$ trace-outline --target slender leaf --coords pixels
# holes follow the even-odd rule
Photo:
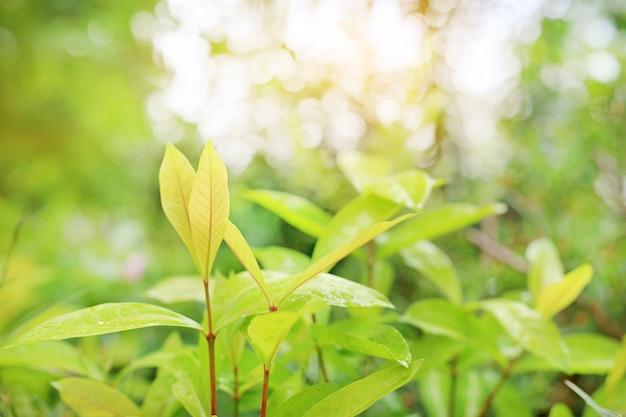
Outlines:
[[[17,340],[4,348],[36,343],[47,340],[59,340],[76,337],[81,337],[105,334],[141,328],[157,326],[174,326],[194,329],[203,332],[202,326],[190,318],[165,308],[153,305],[141,303],[106,303],[62,315],[47,321],[22,334]]]
[[[307,234],[318,239],[323,234],[332,217],[331,215],[310,201],[298,196],[282,192],[267,190],[253,190],[246,193],[246,197],[272,212],[289,224]]]
[[[519,302],[502,299],[492,299],[475,303],[478,307],[487,311],[495,317],[506,331],[520,346],[528,351],[544,358],[562,370],[569,371],[568,354],[567,348],[561,337],[558,329],[553,323],[538,312]]]
[[[307,255],[289,248],[274,246],[270,246],[266,247],[253,249],[255,257],[262,263],[264,269],[269,270],[280,271],[289,274],[295,274],[304,270],[310,265],[311,261]]]
[[[344,244],[318,259],[301,274],[295,280],[292,286],[280,300],[278,304],[280,305],[289,294],[317,275],[329,268],[352,252],[371,240],[376,236],[408,218],[412,216],[412,214],[397,217],[396,220],[377,223],[360,232],[353,240]]]
[[[350,328],[343,326],[339,329],[316,324],[312,324],[310,328],[311,333],[316,341],[321,345],[330,345],[339,346],[345,349],[395,361],[407,368],[411,358],[411,354],[407,342],[398,330],[388,325],[358,326]]]
[[[353,240],[358,236],[360,232],[378,222],[385,221],[399,211],[400,207],[399,205],[382,198],[372,195],[363,195],[350,202],[339,211],[331,220],[325,232],[318,240],[314,249],[312,257],[314,262],[339,247]]]
[[[172,144],[168,143],[166,149],[164,157],[159,173],[159,179],[161,199],[162,206],[166,216],[185,244],[194,259],[196,258],[189,213],[188,209],[192,187],[195,177],[195,171],[185,156],[177,149]]]
[[[294,410],[309,410],[314,405],[322,400],[329,395],[337,391],[342,385],[331,383],[325,383],[306,387],[306,388],[279,405],[274,409],[269,410],[269,414],[273,417],[294,417]]]
[[[425,409],[428,417],[448,417],[449,395],[450,391],[451,379],[450,373],[446,366],[442,369],[433,369],[425,373],[420,372],[417,382],[422,398],[421,404]]]
[[[112,387],[101,382],[83,378],[73,377],[69,377],[51,383],[59,392],[63,401],[80,417],[141,417],[141,412],[137,405],[124,394]]]
[[[519,388],[519,385],[507,381],[502,387],[496,396],[493,403],[493,408],[495,415],[511,417],[533,417],[537,415],[532,408],[525,390]],[[483,384],[490,387],[494,384]]]
[[[350,417],[355,416],[364,411],[377,401],[389,393],[408,383],[413,378],[423,361],[422,359],[411,362],[407,368],[399,365],[381,370],[348,385],[327,396],[313,406],[301,416],[305,417]]]
[[[445,295],[453,304],[460,305],[462,302],[462,293],[461,286],[452,262],[448,256],[436,246],[428,241],[418,241],[410,247],[403,249],[400,253],[407,265],[419,271]]]
[[[255,257],[250,247],[240,231],[230,220],[227,223],[224,239],[233,252],[252,277],[263,293],[269,305],[272,305],[263,275]]]
[[[419,357],[427,358],[420,369],[420,375],[424,375],[432,369],[439,368],[448,362],[451,358],[459,353],[467,344],[463,341],[461,341],[442,336],[432,335],[424,335],[415,340],[409,340],[409,344],[412,357]]]
[[[159,370],[156,377],[155,377],[145,395],[141,410],[142,412],[142,417],[152,417],[156,416],[163,417],[171,417],[176,415],[181,406],[180,402],[172,394],[172,386],[177,382],[175,378],[171,373],[164,370]]]
[[[583,399],[588,406],[592,408],[602,417],[621,417],[621,414],[619,413],[600,406],[595,400],[582,389],[578,386],[569,380],[566,380],[563,382],[579,396]]]
[[[208,279],[218,249],[222,241],[227,227],[230,204],[228,189],[228,180],[226,168],[223,162],[219,157],[209,140],[201,154],[197,174],[191,191],[189,205],[189,213],[193,242],[196,252],[196,258],[203,278]]]
[[[481,206],[475,206],[466,204],[456,203],[439,207],[435,209],[418,214],[411,220],[382,236],[378,239],[377,256],[381,258],[390,256],[420,240],[430,240],[461,229],[480,221],[486,217],[504,213],[507,207],[503,204],[492,204]]]
[[[197,276],[173,276],[160,281],[154,286],[147,290],[146,295],[151,298],[167,304],[171,303],[188,302],[192,301],[202,303],[206,302],[201,278]],[[212,282],[208,285],[213,285]]]
[[[528,287],[535,300],[538,299],[542,290],[549,285],[557,283],[563,279],[564,270],[556,247],[548,238],[540,238],[530,243],[527,248],[526,252],[526,256],[530,264],[528,276]]]
[[[291,328],[300,318],[302,314],[298,312],[282,312],[278,311],[264,314],[253,317],[247,328],[247,333],[249,341],[262,362],[269,368],[282,342]]]
[[[541,289],[536,300],[535,309],[543,314],[547,317],[551,317],[570,305],[580,294],[584,288],[591,280],[593,273],[592,267],[588,264],[584,264],[573,270],[564,276],[562,280],[548,285]]]
[[[5,350],[0,350],[0,368],[13,367],[26,367],[38,369],[44,369],[65,374],[69,373],[77,375],[90,377],[92,379],[102,379],[104,376],[102,370],[86,356],[69,343],[62,341],[47,341],[38,344],[18,346],[14,348]]]
[[[611,400],[614,396],[618,383],[623,380],[626,373],[626,334],[622,338],[622,343],[621,348],[615,356],[614,364],[607,374],[606,381],[607,395]]]

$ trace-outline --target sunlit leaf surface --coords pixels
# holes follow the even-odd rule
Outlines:
[[[124,394],[107,384],[89,379],[74,377],[59,380],[52,383],[54,387],[60,394],[63,401],[80,417],[141,417],[141,412],[135,403]]]
[[[39,325],[19,336],[17,340],[10,344],[6,348],[20,345],[36,343],[47,340],[56,340],[105,334],[154,326],[174,326],[194,329],[202,332],[203,328],[200,324],[189,318],[166,308],[142,303],[105,303],[56,317]]]

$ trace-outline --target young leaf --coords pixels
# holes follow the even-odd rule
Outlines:
[[[141,328],[157,326],[172,326],[190,328],[203,332],[202,326],[190,318],[165,308],[153,305],[141,303],[105,303],[59,316],[43,323],[22,334],[17,340],[5,347],[5,349],[21,345],[36,343],[47,340],[60,340],[69,338],[99,335]]]
[[[389,393],[408,383],[414,376],[423,361],[422,359],[411,362],[407,368],[399,365],[381,370],[348,385],[327,396],[313,406],[301,416],[306,417],[350,417],[355,416],[364,411],[377,401]]]
[[[193,301],[202,303],[206,302],[201,281],[198,276],[173,276],[160,281],[154,286],[147,290],[146,295],[151,298],[167,304],[172,303],[186,302]],[[211,281],[208,285],[213,285]]]
[[[428,241],[418,241],[410,247],[403,249],[400,253],[407,265],[418,270],[445,295],[453,304],[460,305],[462,302],[462,290],[454,267],[449,257],[435,245]]]
[[[360,232],[354,239],[340,246],[317,260],[295,279],[292,285],[278,302],[279,306],[287,297],[290,294],[305,283],[317,275],[329,268],[352,252],[371,240],[376,236],[408,218],[413,215],[409,214],[394,219],[396,220],[377,223]]]
[[[340,246],[354,239],[363,230],[377,223],[388,219],[396,213],[401,207],[397,204],[373,195],[365,195],[356,198],[341,209],[331,220],[325,232],[318,240],[315,246],[312,257],[314,261],[329,253]]]
[[[137,405],[124,394],[112,387],[101,382],[83,378],[71,377],[52,382],[52,384],[59,392],[63,401],[80,417],[141,417],[141,412]]]
[[[591,265],[584,264],[573,270],[564,276],[560,281],[549,284],[541,289],[536,300],[535,309],[547,317],[550,318],[571,304],[580,294],[586,285],[590,282],[593,272]]]
[[[341,330],[317,324],[312,324],[310,328],[312,336],[321,345],[330,345],[339,346],[345,349],[398,362],[401,365],[407,367],[411,359],[411,355],[407,342],[398,330],[388,325],[359,326],[351,328],[346,328],[346,326],[342,326]]]
[[[609,399],[613,399],[618,383],[623,380],[626,373],[626,334],[622,338],[622,343],[621,348],[617,354],[615,355],[614,364],[608,373],[605,382],[607,391],[607,395]]]
[[[439,207],[419,214],[409,221],[379,238],[377,252],[377,256],[381,258],[390,256],[420,240],[430,240],[463,228],[480,221],[485,217],[505,213],[507,208],[504,204],[492,204],[481,206],[474,206],[466,204],[456,203]]]
[[[477,307],[487,311],[497,319],[506,331],[520,346],[528,351],[544,358],[562,370],[569,371],[568,354],[567,348],[560,335],[559,330],[553,323],[538,312],[519,302],[503,299],[491,299],[476,303]]]
[[[323,234],[332,216],[328,213],[310,201],[298,196],[282,192],[267,190],[255,190],[246,192],[245,196],[278,216],[286,222],[301,231],[313,237],[318,238]]]
[[[159,173],[159,179],[161,199],[162,206],[166,216],[177,232],[187,247],[195,261],[195,252],[188,208],[189,204],[192,187],[195,177],[195,171],[185,156],[177,149],[172,144],[168,143],[166,149],[164,157]]]
[[[269,369],[280,345],[293,325],[300,319],[302,313],[298,312],[285,312],[279,311],[259,315],[252,318],[247,328],[247,333],[250,343],[261,360]]]
[[[228,221],[230,203],[228,189],[228,179],[225,165],[218,155],[209,140],[201,154],[197,174],[191,191],[189,205],[189,213],[193,242],[196,252],[196,257],[202,277],[208,280],[216,254],[225,234]]]
[[[227,223],[224,239],[233,252],[237,257],[241,263],[246,269],[259,287],[267,301],[268,305],[272,304],[269,293],[268,293],[263,275],[254,255],[250,247],[240,231],[230,220]]]
[[[527,248],[526,255],[530,265],[528,276],[528,288],[536,301],[539,297],[542,290],[549,285],[558,283],[563,279],[564,270],[557,249],[553,242],[546,238],[540,238],[530,243]]]

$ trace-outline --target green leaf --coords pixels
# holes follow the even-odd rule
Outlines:
[[[507,381],[505,383],[494,399],[493,408],[496,416],[517,417],[533,417],[536,415],[531,408],[531,404],[528,399],[525,390],[519,388],[519,385]],[[486,386],[493,386],[493,383]]]
[[[340,152],[337,158],[337,163],[339,167],[358,192],[364,194],[366,187],[374,181],[385,177],[390,173],[392,168],[390,160],[378,154],[366,153],[353,150]]]
[[[559,330],[551,321],[538,312],[519,302],[503,299],[491,299],[475,303],[479,308],[487,311],[496,318],[508,334],[524,349],[545,359],[559,368],[565,371],[569,370],[568,356],[568,350],[560,335]]]
[[[410,267],[414,268],[419,271],[445,295],[453,304],[460,305],[462,302],[462,290],[454,267],[449,257],[435,245],[428,241],[418,241],[410,247],[403,249],[400,253],[405,263]]]
[[[420,375],[427,373],[432,369],[440,367],[449,361],[452,357],[456,355],[466,346],[465,342],[442,336],[432,335],[422,335],[418,339],[409,341],[410,350],[413,357],[420,357],[427,358],[420,370]]]
[[[18,346],[7,350],[0,350],[0,368],[13,367],[26,367],[38,369],[44,369],[57,373],[70,373],[83,376],[87,376],[93,379],[102,379],[104,376],[102,370],[86,356],[80,352],[72,345],[63,341],[47,341],[39,344]]]
[[[573,333],[562,336],[569,353],[570,372],[576,374],[589,375],[607,374],[615,364],[615,357],[619,350],[620,346],[618,342],[611,338],[599,334],[589,333]],[[533,372],[558,371],[558,368],[544,359],[534,355],[525,355],[516,366],[516,372]]]
[[[204,410],[209,410],[210,396],[210,390],[203,390],[200,375],[200,364],[197,358],[191,355],[179,355],[168,365],[167,369],[174,375],[176,382],[172,387],[172,391],[174,395],[191,415],[193,417],[207,417],[208,413]]]
[[[198,276],[176,276],[169,277],[160,281],[154,286],[147,290],[146,295],[151,298],[166,304],[192,301],[196,302],[205,303],[205,297],[203,289],[202,279]],[[211,281],[209,285],[213,285]]]
[[[492,204],[481,206],[476,206],[459,203],[455,203],[442,206],[435,209],[418,214],[411,220],[396,228],[378,239],[377,256],[381,258],[390,256],[420,240],[430,240],[461,229],[480,221],[486,217],[506,212],[506,206],[502,204]]]
[[[172,144],[168,143],[166,149],[164,157],[159,173],[159,178],[161,201],[163,209],[168,219],[187,247],[194,260],[196,260],[189,213],[188,209],[192,187],[195,177],[195,171],[185,156],[177,149]]]
[[[360,325],[351,319],[342,324],[338,323],[334,327],[329,327],[317,324],[312,324],[310,328],[312,335],[319,345],[334,345],[349,350],[372,356],[393,360],[406,367],[411,360],[411,355],[407,342],[398,330],[388,325],[370,325],[368,326]]]
[[[240,231],[231,221],[228,221],[224,237],[224,239],[233,252],[252,277],[263,293],[267,301],[268,305],[272,305],[262,272],[250,247]]]
[[[362,231],[378,222],[386,220],[398,212],[400,206],[395,203],[389,201],[372,195],[365,195],[356,198],[341,209],[331,220],[325,232],[318,240],[315,246],[312,257],[314,262],[342,245],[354,240]]]
[[[320,384],[307,387],[284,402],[269,412],[269,415],[273,417],[294,417],[294,410],[309,410],[314,405],[322,400],[329,395],[337,391],[342,385],[331,383],[327,383],[325,384]]]
[[[593,270],[590,264],[584,264],[573,270],[564,276],[560,281],[547,285],[540,290],[538,298],[536,300],[535,309],[549,318],[553,316],[571,304],[580,294],[591,279],[593,274]]]
[[[548,238],[540,238],[530,243],[527,248],[526,252],[526,256],[529,262],[528,287],[535,300],[538,300],[540,294],[545,287],[557,283],[563,279],[564,270],[556,247]]]
[[[253,280],[247,271],[234,275],[227,279],[215,277],[212,281],[216,283],[211,297],[213,313],[214,329],[216,332],[239,319],[250,315],[269,311],[266,300],[260,289]],[[285,278],[283,275],[265,271],[264,274],[267,280],[268,287],[271,294],[275,286],[281,286],[282,282]],[[276,276],[283,278],[276,282]]]
[[[622,338],[622,343],[621,348],[617,354],[615,355],[614,364],[610,370],[607,375],[605,384],[607,389],[607,395],[611,400],[614,396],[616,388],[619,382],[623,380],[626,373],[626,334]]]
[[[426,411],[428,417],[448,417],[449,397],[451,382],[450,372],[447,366],[442,369],[433,369],[426,373],[420,372],[417,382],[421,396],[421,402]]]
[[[402,321],[413,325],[422,329],[425,333],[444,336],[459,340],[465,340],[472,332],[471,322],[468,317],[468,313],[461,307],[453,304],[446,300],[437,298],[433,299],[423,299],[412,304],[401,317]]]
[[[302,296],[314,297],[329,305],[343,307],[369,308],[374,307],[395,308],[384,295],[373,289],[363,285],[335,275],[326,273],[321,273],[297,289],[292,295],[295,298]]]
[[[561,403],[555,403],[551,408],[548,417],[574,417],[574,415],[570,409],[565,404]]]
[[[189,215],[197,262],[200,268],[200,272],[204,279],[208,279],[218,250],[224,236],[228,221],[230,203],[228,189],[228,179],[226,167],[213,148],[212,143],[208,141],[201,155],[197,173],[191,192],[189,204]]]
[[[135,403],[124,394],[112,387],[101,382],[83,378],[73,377],[69,377],[51,383],[59,392],[63,401],[80,417],[141,417],[141,412]]]
[[[432,189],[438,182],[422,171],[414,170],[410,170],[385,178],[381,178],[373,181],[365,186],[366,192],[416,211],[423,209],[424,204],[429,197]]]
[[[176,383],[176,379],[171,373],[164,370],[159,370],[146,393],[144,399],[141,410],[142,412],[142,417],[152,417],[156,416],[163,417],[170,417],[176,415],[181,406],[180,402],[172,394],[172,386]]]
[[[410,363],[408,367],[404,367],[400,365],[395,366],[378,371],[364,378],[349,384],[324,398],[313,406],[301,416],[306,417],[350,417],[355,416],[364,411],[377,401],[389,393],[410,382],[424,360],[418,360]]]
[[[295,274],[304,270],[310,265],[311,261],[308,256],[298,251],[289,248],[274,246],[270,246],[266,247],[253,249],[255,255],[262,265],[264,269],[269,270],[280,271],[289,274]]]
[[[282,192],[267,190],[255,190],[246,192],[245,196],[278,216],[286,222],[301,231],[313,237],[318,238],[323,234],[332,217],[331,215],[310,201],[298,196]]]
[[[302,312],[285,312],[279,311],[258,315],[252,318],[247,328],[247,333],[250,343],[261,360],[269,369],[280,345],[293,325],[302,317]]]
[[[47,340],[60,340],[69,338],[99,335],[141,328],[157,326],[172,326],[190,328],[203,332],[202,326],[190,318],[165,308],[153,305],[141,303],[106,303],[62,315],[47,321],[22,334],[17,340],[4,348],[36,343]]]
[[[305,283],[317,275],[326,270],[345,257],[375,237],[399,223],[412,216],[411,214],[397,217],[396,220],[377,223],[360,232],[354,239],[344,244],[318,259],[296,278],[292,287],[288,289],[278,303],[280,305],[284,300],[290,294]]]

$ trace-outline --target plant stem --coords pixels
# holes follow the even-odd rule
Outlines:
[[[451,360],[451,376],[449,396],[448,409],[448,417],[454,417],[455,413],[456,391],[456,382],[458,374],[458,355],[455,355]]]
[[[215,343],[216,335],[213,331],[209,287],[208,279],[203,279],[207,312],[208,330],[206,337],[208,345],[209,364],[210,372],[210,384],[211,406],[211,412],[213,416],[217,415],[217,400],[215,360]]]
[[[234,365],[233,370],[234,377],[233,390],[233,402],[234,404],[233,417],[238,417],[239,415],[239,402],[240,398],[239,393],[238,368],[239,367],[235,366]]]
[[[321,347],[316,342],[315,346],[317,353],[318,361],[318,365],[323,378],[324,382],[328,383],[329,381],[328,375],[326,370],[324,361],[323,357],[323,353]],[[314,313],[311,316],[313,324],[314,323],[316,323],[316,316]]]
[[[270,370],[269,368],[265,363],[263,367],[264,371],[264,377],[262,393],[262,402],[261,406],[260,417],[266,417],[266,409],[267,405],[268,393],[269,380]]]
[[[512,373],[514,367],[517,362],[522,356],[524,352],[523,351],[513,358],[511,360],[501,375],[499,379],[487,397],[477,417],[484,417],[489,410],[495,397],[506,381]]]

